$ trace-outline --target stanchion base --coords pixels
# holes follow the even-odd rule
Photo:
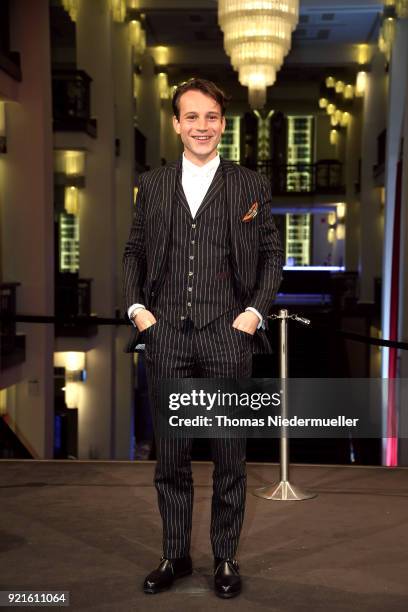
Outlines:
[[[299,488],[293,485],[288,481],[280,481],[280,483],[256,489],[253,493],[255,496],[270,500],[285,501],[297,501],[314,498],[318,494],[303,491]]]

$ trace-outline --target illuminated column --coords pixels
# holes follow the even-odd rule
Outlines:
[[[390,79],[387,120],[387,143],[385,181],[386,193],[383,262],[382,328],[384,337],[388,339],[390,331],[390,317],[393,239],[396,189],[397,166],[400,155],[400,147],[404,126],[404,112],[406,117],[408,78],[408,19],[398,20],[396,40],[394,46],[390,66]],[[403,284],[399,292],[401,301],[399,305],[400,321],[403,328],[405,338],[407,333],[406,320],[402,308],[406,299],[406,280],[402,278]],[[407,260],[407,253],[404,246],[401,251],[400,270],[401,275],[406,274]],[[388,377],[388,366],[389,350],[385,348],[382,350],[383,356],[383,376]],[[406,199],[407,168],[406,160],[407,154],[405,149],[402,183]],[[401,220],[405,224],[401,229],[401,243],[407,229],[407,221],[404,215]],[[403,363],[406,364],[406,356],[402,356]],[[407,300],[404,307],[407,308]]]
[[[114,28],[119,25],[112,21],[109,0],[100,0],[96,2],[80,2],[76,26],[77,56],[77,67],[86,71],[92,79],[91,92],[91,113],[97,120],[97,138],[90,140],[86,169],[86,183],[80,209],[80,277],[92,278],[92,311],[102,317],[113,317],[117,306],[118,282],[118,223],[115,172],[115,86],[113,75],[116,68],[112,51]],[[80,458],[108,458],[115,455],[115,430],[116,364],[115,345],[116,329],[111,326],[99,326],[94,348],[87,353],[87,380],[81,395],[81,404],[78,408],[78,453]]]
[[[1,204],[2,223],[3,281],[16,281],[21,283],[18,292],[18,312],[36,315],[52,315],[54,306],[53,174],[49,12],[49,0],[15,0],[10,3],[10,26],[11,48],[19,52],[21,56],[23,79],[18,85],[16,100],[7,105],[7,137],[8,151],[4,158],[5,197]],[[16,429],[36,458],[53,458],[54,389],[52,356],[54,344],[53,325],[18,324],[19,331],[26,334],[26,362],[21,366],[22,381],[16,384],[14,422]]]
[[[384,57],[378,49],[373,54],[371,65],[371,71],[367,75],[367,82],[363,100],[362,123],[361,160],[360,224],[360,256],[359,260],[360,276],[360,302],[374,302],[374,277],[381,277],[383,230],[380,190],[375,184],[373,169],[377,162],[377,138],[385,127],[387,86],[384,62]]]
[[[125,22],[113,24],[113,49],[116,137],[119,141],[119,154],[116,158],[116,180],[115,189],[116,193],[117,237],[116,278],[116,302],[122,314],[124,308],[122,282],[122,252],[125,243],[128,238],[132,220],[133,207],[134,163],[134,110],[133,87],[133,54],[130,42],[130,30],[133,26]],[[115,428],[114,459],[129,459],[129,450],[131,441],[133,414],[133,387],[132,376],[133,372],[131,356],[123,352],[123,348],[127,342],[130,331],[129,327],[122,326],[117,328],[114,349],[116,353],[115,370],[116,374],[115,399]]]
[[[151,169],[160,166],[160,105],[159,84],[155,70],[155,62],[148,50],[143,56],[141,60],[141,73],[138,79],[137,120],[138,127],[146,138],[146,163]]]
[[[359,218],[359,203],[355,188],[356,183],[358,179],[358,160],[360,156],[361,128],[361,118],[357,113],[353,113],[350,118],[350,122],[347,131],[345,163],[345,174],[346,196],[347,208],[345,220],[345,266],[347,271],[354,271],[358,270],[359,260],[359,245],[360,241]],[[347,160],[353,160],[353,163],[347,163]]]

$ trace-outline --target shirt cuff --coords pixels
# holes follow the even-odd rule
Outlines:
[[[145,306],[141,304],[134,304],[129,307],[127,312],[128,314],[128,316],[133,326],[136,327],[136,326],[132,318],[132,314],[134,314],[137,310],[144,309],[145,309]]]
[[[262,316],[259,312],[259,311],[252,307],[248,307],[244,310],[246,311],[250,311],[257,315],[260,320],[259,325],[258,323],[257,329],[263,328],[264,330],[265,328],[265,324]]]

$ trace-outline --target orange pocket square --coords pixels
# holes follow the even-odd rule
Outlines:
[[[258,213],[259,206],[258,202],[255,201],[251,206],[249,209],[242,218],[242,222],[249,222],[255,218],[255,217]]]

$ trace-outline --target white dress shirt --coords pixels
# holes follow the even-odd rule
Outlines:
[[[213,180],[215,174],[220,163],[220,157],[218,153],[212,159],[202,166],[198,166],[187,159],[183,152],[182,163],[182,185],[190,210],[192,217],[195,218],[196,214]],[[141,304],[133,304],[128,309],[128,315],[134,325],[131,315],[138,310],[146,307]],[[258,330],[263,324],[263,319],[261,315],[255,308],[248,307],[244,310],[252,311],[259,317],[260,321],[258,325]]]

